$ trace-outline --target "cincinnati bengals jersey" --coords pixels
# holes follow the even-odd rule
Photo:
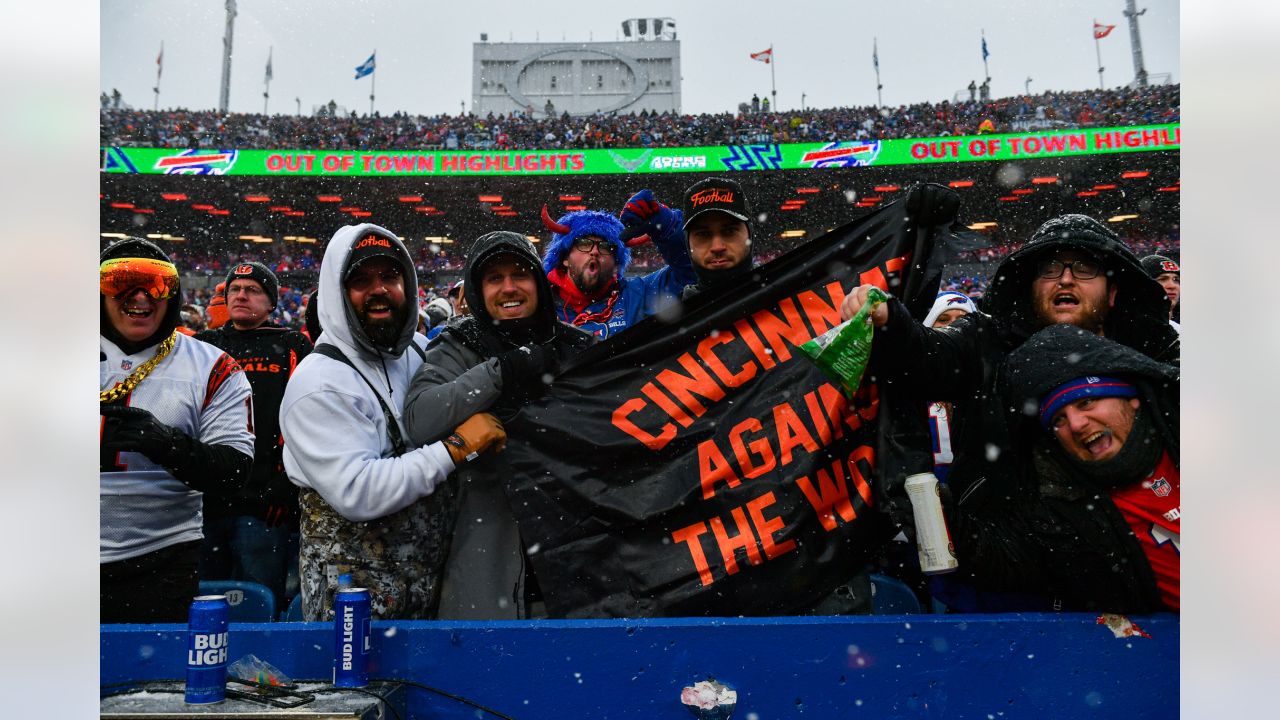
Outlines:
[[[252,403],[250,386],[240,366],[225,351],[180,333],[171,352],[120,404],[142,408],[152,413],[158,420],[206,444],[227,445],[251,457],[255,438],[251,429]],[[202,538],[202,494],[178,481],[162,466],[140,453],[102,451],[100,462],[100,562],[104,563],[137,557],[171,545]],[[100,390],[109,389],[130,375],[138,366],[155,356],[155,345],[130,356],[105,337],[100,337]],[[106,430],[105,418],[101,419],[100,434]]]

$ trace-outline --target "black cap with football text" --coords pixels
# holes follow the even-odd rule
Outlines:
[[[683,228],[687,229],[690,223],[698,216],[708,212],[718,211],[723,212],[743,222],[750,223],[750,212],[745,195],[737,181],[713,177],[695,183],[686,190],[683,201]]]

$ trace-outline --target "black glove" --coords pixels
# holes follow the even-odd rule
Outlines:
[[[899,528],[913,545],[916,541],[916,530],[912,503],[904,491],[886,493],[881,496],[880,503],[880,508],[889,518],[892,523]],[[940,482],[938,489],[944,517],[950,527],[954,507],[952,494],[948,485]]]
[[[264,498],[266,504],[260,517],[268,527],[290,526],[295,528],[300,518],[300,508],[297,488],[284,479],[280,486],[268,488]]]
[[[557,357],[553,351],[542,345],[533,344],[519,347],[500,353],[497,357],[501,369],[503,395],[515,398],[521,397],[530,399],[541,397],[550,378],[558,368]]]
[[[934,183],[916,183],[908,189],[905,202],[907,211],[913,223],[919,227],[925,227],[948,224],[956,219],[960,204],[959,194],[953,189]]]
[[[139,452],[158,464],[168,466],[176,463],[177,459],[189,454],[192,439],[184,433],[160,422],[147,410],[135,407],[110,405],[101,407],[101,414],[108,419],[104,434],[104,449],[115,452]]]

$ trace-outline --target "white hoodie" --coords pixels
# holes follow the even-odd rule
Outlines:
[[[353,362],[355,369],[315,352],[303,359],[289,382],[281,404],[280,424],[284,441],[284,466],[291,481],[300,487],[313,489],[337,512],[349,521],[360,522],[387,516],[428,495],[455,467],[445,446],[439,441],[394,458],[380,395],[394,415],[403,438],[408,436],[400,416],[410,380],[423,360],[407,345],[421,337],[414,334],[418,319],[416,312],[406,312],[405,327],[392,353],[377,353],[354,326],[356,321],[342,283],[353,244],[371,232],[390,239],[397,253],[403,255],[405,295],[413,310],[417,295],[416,275],[407,251],[392,232],[371,224],[343,227],[335,233],[323,257],[317,298],[323,331],[316,344],[334,344]]]

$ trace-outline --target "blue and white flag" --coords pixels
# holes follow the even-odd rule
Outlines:
[[[365,62],[355,68],[355,79],[359,79],[374,72],[376,68],[376,50]]]
[[[985,62],[989,56],[989,52],[985,38],[984,36],[982,39],[982,57]]]
[[[878,54],[877,40],[873,40],[873,62],[874,68],[878,71],[879,67]]]

